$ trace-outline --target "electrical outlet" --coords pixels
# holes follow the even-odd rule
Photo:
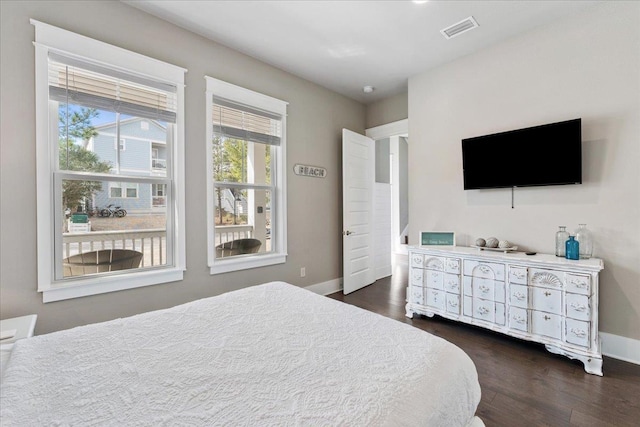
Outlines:
[[[306,275],[306,267],[301,267],[300,272],[300,277],[305,277]]]

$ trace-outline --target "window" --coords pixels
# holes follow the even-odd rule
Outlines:
[[[115,143],[115,139],[114,142],[114,150],[116,150],[125,151],[126,147],[126,144],[125,139],[122,138],[121,137],[119,146]]]
[[[109,190],[110,198],[138,198],[138,184],[134,183],[109,183]],[[165,184],[152,184],[152,186],[159,185],[167,185]]]
[[[38,275],[38,288],[46,302],[181,280],[185,266],[184,235],[184,137],[183,125],[184,69],[33,20],[36,31],[36,112]],[[167,168],[160,173],[148,171],[149,142],[137,142],[124,154],[127,138],[135,140],[142,123],[154,121],[163,132]],[[153,206],[152,191],[154,187],[163,189],[164,206]],[[127,213],[137,213],[134,225]],[[146,157],[138,147],[146,146]]]
[[[208,223],[208,260],[211,274],[221,273],[281,263],[286,261],[286,125],[286,102],[211,78],[206,76],[207,89]]]

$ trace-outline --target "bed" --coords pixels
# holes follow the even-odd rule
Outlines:
[[[33,337],[16,342],[4,372],[0,389],[2,426],[56,425],[85,425],[304,426],[483,426],[482,420],[474,416],[480,397],[480,389],[474,364],[461,349],[445,340],[411,326],[283,282],[271,282],[166,309]]]

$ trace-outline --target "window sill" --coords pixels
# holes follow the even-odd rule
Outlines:
[[[247,258],[237,259],[219,260],[215,261],[213,265],[210,265],[210,274],[212,275],[225,273],[261,267],[285,263],[287,255],[285,254],[275,254],[271,255],[264,255],[254,256]]]
[[[63,284],[57,284],[47,289],[41,290],[43,294],[43,303],[52,302],[94,295],[123,290],[171,282],[180,281],[183,279],[184,269],[173,268],[144,272],[140,272],[95,278],[81,280]]]

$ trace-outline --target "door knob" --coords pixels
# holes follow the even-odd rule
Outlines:
[[[347,235],[347,236],[354,233],[350,232],[352,231],[346,230],[348,231],[343,231],[343,235]]]

